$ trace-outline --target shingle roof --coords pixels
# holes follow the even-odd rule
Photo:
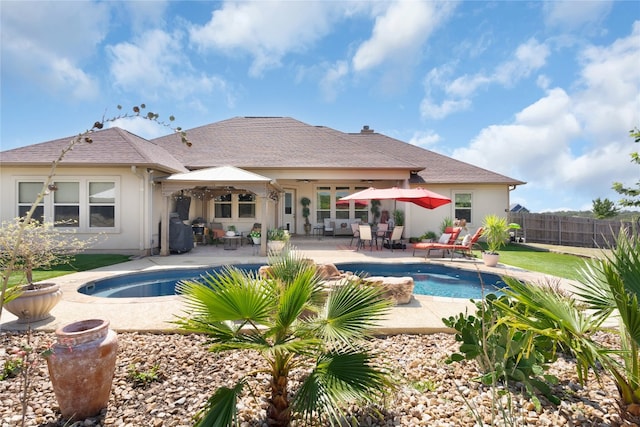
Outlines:
[[[184,163],[190,169],[231,164],[243,168],[321,168],[325,169],[344,168],[378,168],[415,169],[421,167],[409,159],[389,156],[386,151],[378,151],[373,149],[366,140],[357,140],[344,133],[326,127],[309,125],[288,117],[237,117],[186,131],[188,140],[194,144],[189,148],[180,145],[178,135],[170,135],[155,139],[154,142],[165,148]]]
[[[310,125],[288,117],[237,117],[186,131],[188,139],[194,144],[189,148],[181,144],[178,135],[169,135],[152,141],[164,147],[191,169],[225,165],[229,164],[243,168],[374,168],[378,169],[391,168],[419,171],[418,175],[412,175],[411,182],[431,184],[440,183],[496,183],[514,185],[525,183],[448,157],[375,132],[345,133],[327,127]]]
[[[148,141],[119,128],[105,129],[92,134],[93,144],[80,143],[66,155],[63,165],[136,165],[171,172],[176,172],[227,165],[243,168],[278,169],[291,168],[344,169],[401,169],[417,172],[412,174],[410,182],[416,184],[474,183],[520,185],[525,183],[375,132],[345,133],[323,126],[313,126],[288,117],[236,117],[185,131],[192,147],[182,144],[179,134],[172,134]],[[0,164],[25,165],[51,164],[72,137],[56,140],[0,152]]]
[[[149,141],[120,128],[110,128],[91,133],[92,143],[81,142],[75,145],[72,151],[66,154],[61,164],[82,166],[91,165],[108,166],[133,165],[152,168],[169,172],[186,172],[184,166],[166,150]],[[51,164],[69,143],[73,137],[68,137],[0,152],[0,163],[25,166]],[[181,144],[179,138],[177,143]]]

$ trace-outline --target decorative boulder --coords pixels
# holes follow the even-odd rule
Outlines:
[[[333,279],[340,278],[342,274],[341,273],[334,264],[329,263],[325,264],[317,264],[317,272],[319,276],[323,279]]]
[[[412,277],[392,277],[372,276],[364,279],[364,283],[379,285],[385,290],[385,296],[394,300],[396,305],[407,304],[411,301],[414,287],[414,282]]]

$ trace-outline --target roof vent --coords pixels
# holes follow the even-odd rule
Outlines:
[[[374,133],[374,130],[369,127],[368,125],[364,125],[361,131],[362,134],[370,134]]]

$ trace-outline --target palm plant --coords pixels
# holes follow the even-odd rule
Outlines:
[[[603,319],[617,313],[619,321],[618,332],[621,340],[620,363],[614,358],[605,358],[602,365],[613,377],[620,395],[619,403],[622,418],[640,425],[640,306],[638,300],[640,293],[640,238],[636,230],[627,230],[621,229],[609,253],[604,253],[603,257],[588,264],[582,271],[583,280],[579,286],[577,294],[584,300],[588,308],[594,310],[596,318]]]
[[[343,414],[340,406],[352,400],[374,402],[393,386],[389,372],[375,360],[374,354],[364,347],[372,327],[389,311],[391,304],[378,287],[364,286],[359,278],[345,281],[326,295],[314,264],[296,255],[290,250],[285,250],[280,256],[270,256],[270,266],[262,276],[230,267],[216,275],[206,276],[204,285],[196,281],[184,281],[178,287],[186,302],[189,315],[179,318],[176,322],[183,330],[208,334],[211,339],[210,351],[245,350],[253,351],[266,361],[270,378],[270,393],[268,397],[267,424],[275,426],[288,426],[295,417],[310,422],[314,417],[323,416],[332,426]],[[197,426],[231,426],[236,418],[236,403],[239,395],[250,382],[246,376],[232,388],[221,387],[211,397]],[[289,373],[296,368],[306,369],[309,373],[290,401]]]
[[[484,218],[483,225],[483,233],[482,235],[486,240],[489,253],[497,254],[500,249],[509,239],[509,227],[506,218],[495,215],[488,215]]]
[[[584,381],[590,368],[598,375],[601,367],[613,377],[620,395],[619,405],[622,418],[634,425],[640,424],[640,306],[638,302],[640,291],[640,238],[634,229],[631,233],[621,229],[608,255],[604,251],[602,258],[587,262],[581,273],[583,279],[576,286],[576,299],[554,288],[522,283],[510,278],[503,278],[508,287],[504,292],[519,304],[510,306],[497,302],[495,303],[506,315],[498,321],[513,328],[549,338],[562,348],[575,356],[579,379]],[[621,348],[617,351],[603,346],[593,339],[593,333],[604,328],[604,321],[617,314],[620,328],[609,330],[620,335]],[[530,345],[525,352],[532,350]]]

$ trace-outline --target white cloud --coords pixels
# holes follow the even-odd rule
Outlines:
[[[260,76],[265,70],[279,66],[283,57],[290,52],[302,52],[329,32],[331,23],[338,15],[339,10],[345,7],[333,2],[307,2],[269,1],[267,2],[225,2],[220,9],[214,11],[210,21],[203,26],[193,26],[190,31],[190,41],[202,50],[215,49],[231,55],[248,54],[254,58],[250,70],[251,76]]]
[[[334,101],[341,88],[344,87],[344,80],[349,71],[349,64],[345,61],[338,61],[328,68],[320,82],[320,88],[326,101]]]
[[[518,194],[541,190],[553,194],[556,200],[549,204],[550,210],[560,205],[574,203],[578,199],[602,197],[617,201],[620,197],[610,189],[614,180],[632,184],[637,181],[638,167],[630,161],[628,154],[635,149],[627,132],[640,121],[640,77],[634,64],[640,63],[640,46],[637,42],[640,31],[640,23],[636,23],[631,34],[605,47],[587,47],[581,52],[582,66],[579,83],[573,86],[575,92],[569,93],[560,88],[549,89],[545,96],[516,114],[512,124],[487,126],[476,136],[468,147],[454,151],[453,157],[529,182]]]
[[[95,53],[96,48],[106,36],[109,19],[109,6],[104,3],[82,2],[67,2],[63,7],[57,2],[1,2],[1,42],[3,70],[29,80],[38,87],[52,93],[68,93],[78,99],[93,98],[97,92],[97,79],[81,69],[81,63]]]
[[[548,46],[534,39],[530,39],[516,48],[512,58],[497,65],[490,74],[479,73],[471,75],[466,74],[453,79],[449,78],[453,73],[454,65],[450,64],[430,70],[427,74],[424,81],[426,94],[421,103],[420,110],[422,118],[433,119],[441,119],[451,114],[470,108],[475,93],[479,90],[494,84],[509,87],[528,77],[535,71],[544,66],[550,53]],[[444,99],[438,100],[436,95],[441,91]]]
[[[370,39],[361,44],[352,61],[354,71],[359,72],[370,69],[390,60],[405,62],[412,61],[416,53],[420,51],[422,47],[433,31],[447,19],[455,6],[454,2],[397,1],[390,3],[384,14],[376,17],[375,25]]]
[[[603,0],[593,1],[584,1],[576,2],[575,0],[555,1],[545,1],[543,9],[547,25],[569,31],[587,25],[592,25],[598,22],[607,16],[612,6],[612,2]]]
[[[130,118],[124,118],[115,120],[109,123],[109,128],[118,127],[126,130],[134,134],[147,139],[153,139],[167,134],[169,129],[153,121],[138,117],[132,117]]]
[[[579,84],[581,91],[577,94],[578,100],[576,112],[584,121],[588,132],[599,139],[604,138],[608,135],[618,133],[620,129],[627,130],[632,128],[640,123],[640,74],[638,70],[640,63],[640,21],[636,21],[634,25],[630,36],[617,40],[609,46],[602,47],[592,46],[585,49],[580,57],[583,66],[580,76]]]
[[[165,23],[164,17],[169,5],[169,0],[154,0],[152,1],[134,1],[118,2],[114,4],[114,7],[121,6],[123,17],[122,19],[129,22],[135,33],[140,33],[150,28],[163,27]]]
[[[225,81],[219,77],[194,71],[185,53],[180,32],[168,33],[158,29],[148,31],[132,42],[123,42],[106,48],[110,55],[110,73],[115,84],[122,89],[143,95],[147,99],[163,99],[182,100],[196,94],[210,93],[217,91],[224,93],[227,98],[227,103],[233,103],[233,96]]]
[[[435,103],[429,98],[422,99],[420,106],[420,112],[422,117],[426,119],[441,119],[453,113],[467,110],[471,105],[471,101],[467,99],[459,100],[448,99],[439,104]]]
[[[423,131],[415,132],[413,136],[410,138],[409,143],[423,148],[428,149],[435,146],[439,142],[441,141],[441,136],[431,129],[427,131]]]
[[[513,59],[506,62],[498,66],[489,80],[506,86],[510,86],[522,79],[527,77],[533,72],[543,67],[550,53],[548,46],[540,43],[534,39],[529,39],[526,43],[522,44],[517,48]]]

